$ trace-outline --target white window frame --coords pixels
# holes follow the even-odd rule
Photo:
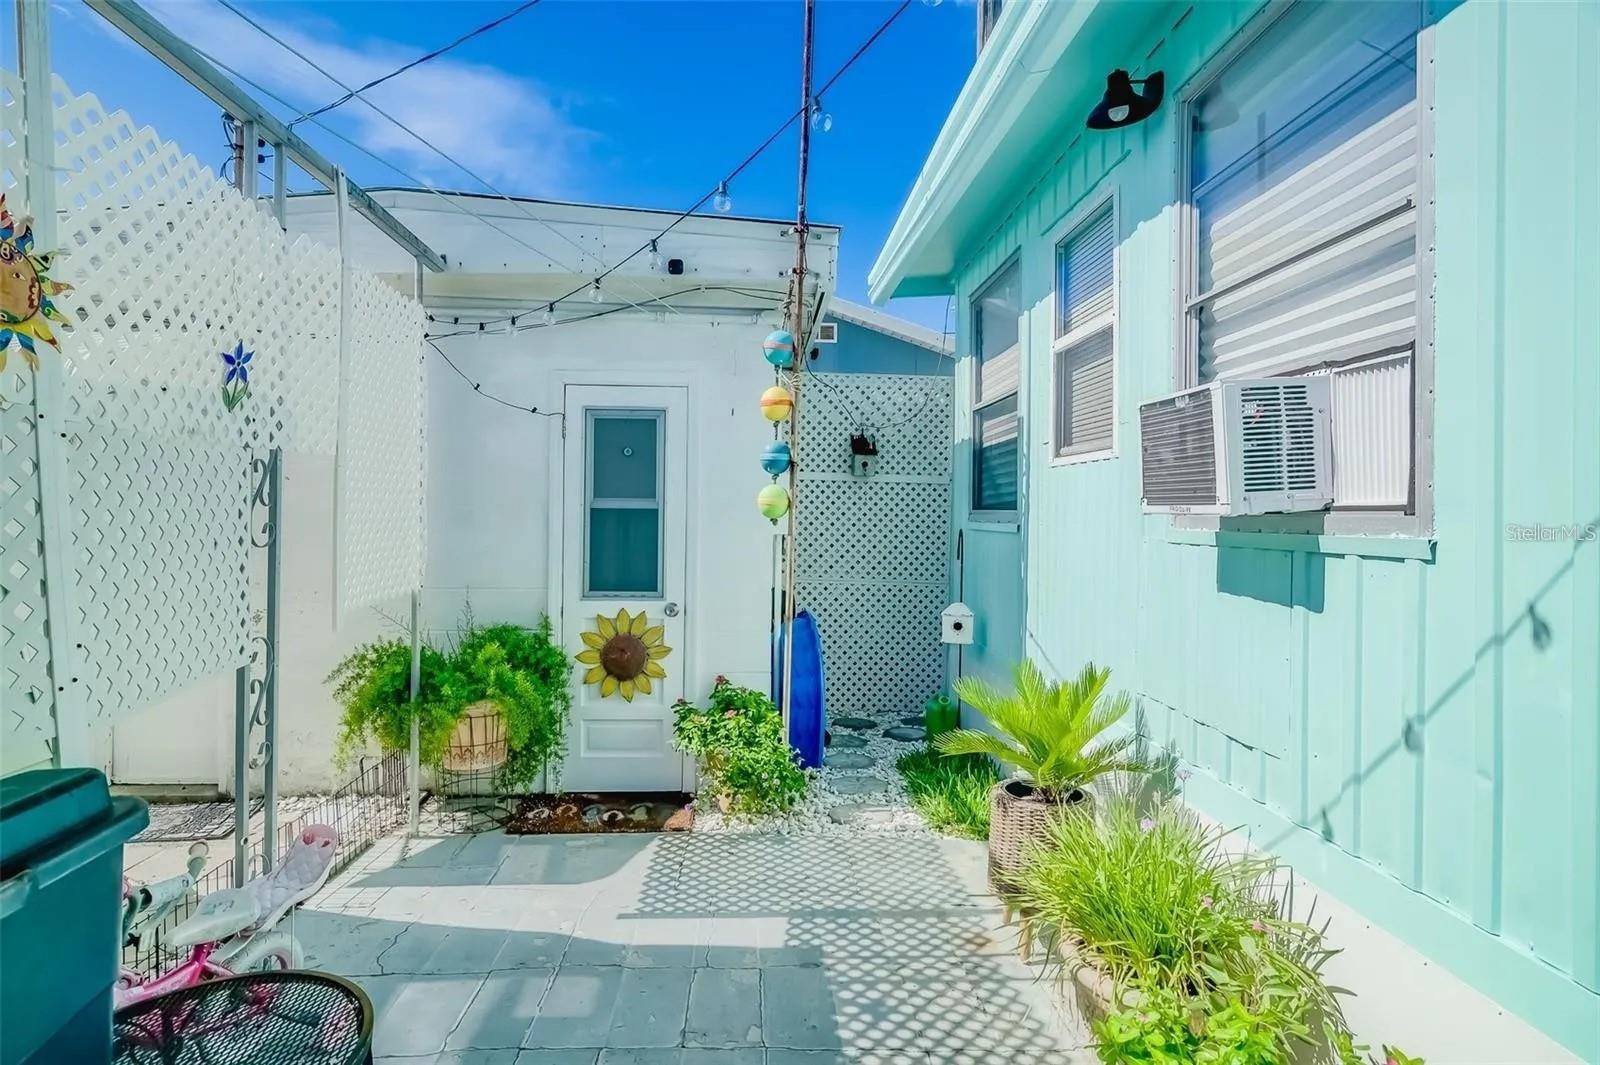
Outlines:
[[[1341,509],[1324,512],[1231,518],[1177,515],[1172,518],[1173,528],[1216,531],[1432,538],[1434,518],[1434,403],[1435,317],[1434,287],[1436,249],[1434,152],[1436,105],[1434,24],[1425,0],[1414,0],[1423,11],[1422,25],[1417,38],[1418,153],[1416,191],[1416,334],[1412,357],[1413,418],[1411,503],[1406,509]],[[1192,121],[1196,99],[1280,18],[1301,0],[1273,0],[1241,29],[1180,90],[1177,97],[1176,238],[1175,332],[1173,380],[1175,391],[1199,385],[1199,322],[1191,307],[1198,293],[1199,241],[1198,210],[1192,198]]]
[[[1023,274],[1020,252],[1013,252],[972,291],[965,303],[968,319],[966,332],[972,350],[967,377],[968,398],[968,430],[971,441],[966,505],[969,521],[1008,524],[1018,523],[1021,510],[1023,490],[1025,409],[1023,402],[1022,383],[1026,375],[1025,341],[1027,327],[1021,304]],[[1000,509],[980,509],[975,504],[976,474],[979,445],[976,429],[978,412],[1009,399],[1015,399],[1018,425],[1017,448],[1017,503],[1015,507]],[[998,354],[1015,351],[1018,365],[1017,383],[1010,391],[993,396],[980,394],[982,367],[981,344],[981,315],[978,308],[985,294],[1013,268],[1018,272],[1017,340],[1013,346]]]
[[[585,599],[654,599],[663,594],[666,577],[665,490],[666,466],[666,410],[656,407],[585,407],[584,412],[584,490],[580,589]],[[657,552],[656,587],[647,590],[595,591],[591,583],[591,521],[594,511],[601,509],[648,509],[657,512]],[[609,417],[651,419],[656,425],[656,466],[655,495],[649,500],[637,498],[596,497],[594,490],[594,425],[597,420]]]
[[[1069,213],[1064,221],[1053,228],[1047,240],[1052,296],[1049,329],[1052,335],[1049,351],[1049,368],[1051,413],[1048,445],[1051,467],[1067,466],[1115,459],[1119,456],[1120,411],[1120,207],[1114,187]],[[1112,334],[1112,431],[1110,447],[1076,452],[1063,452],[1059,446],[1063,428],[1060,424],[1062,389],[1066,383],[1060,377],[1061,354],[1065,349],[1108,328]],[[1061,319],[1061,301],[1059,259],[1062,246],[1108,205],[1111,211],[1113,232],[1112,268],[1112,298],[1110,311],[1090,322],[1057,337],[1053,333]]]

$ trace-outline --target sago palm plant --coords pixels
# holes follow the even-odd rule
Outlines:
[[[971,729],[949,731],[935,741],[936,748],[945,755],[985,754],[1018,767],[1044,801],[1067,802],[1074,793],[1099,777],[1115,772],[1147,772],[1150,767],[1135,753],[1138,738],[1131,733],[1105,739],[1099,737],[1128,713],[1132,700],[1126,692],[1107,697],[1105,691],[1111,672],[1088,663],[1075,679],[1050,683],[1033,662],[1024,660],[1015,669],[1015,691],[1006,694],[978,677],[961,677],[953,686],[958,697],[986,717],[999,734]]]

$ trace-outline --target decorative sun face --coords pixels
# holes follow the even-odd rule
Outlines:
[[[586,648],[575,656],[577,661],[589,667],[583,678],[584,684],[599,684],[602,698],[618,693],[630,703],[636,692],[651,694],[654,679],[665,678],[666,672],[660,663],[673,649],[663,644],[664,625],[651,625],[645,611],[631,617],[626,609],[620,609],[615,619],[597,614],[595,630],[580,633]]]
[[[54,306],[51,297],[69,289],[69,285],[48,278],[53,259],[50,254],[34,254],[31,220],[14,218],[6,208],[4,195],[0,193],[0,371],[4,371],[7,353],[14,343],[21,348],[24,358],[32,370],[40,368],[36,353],[36,342],[59,345],[48,321],[50,319],[70,329],[69,320]]]

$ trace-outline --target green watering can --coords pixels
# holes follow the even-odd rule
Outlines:
[[[942,693],[929,698],[925,704],[924,713],[925,732],[930,740],[941,734],[957,728],[960,723],[959,706]]]

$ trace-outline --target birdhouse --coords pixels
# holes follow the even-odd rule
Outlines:
[[[955,602],[943,609],[941,617],[942,625],[941,642],[954,645],[965,645],[974,643],[975,620],[972,610],[963,602]]]

